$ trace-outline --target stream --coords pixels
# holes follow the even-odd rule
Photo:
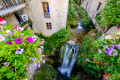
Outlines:
[[[78,74],[76,73],[75,73],[74,72],[76,69],[75,70],[76,66],[75,68],[77,57],[77,55],[81,53],[77,52],[79,51],[81,43],[82,43],[82,41],[83,37],[91,30],[88,28],[83,28],[81,25],[81,21],[79,20],[76,22],[78,23],[78,27],[74,28],[71,29],[71,31],[70,40],[65,43],[66,44],[61,44],[61,45],[60,47],[56,49],[55,54],[54,56],[50,56],[46,59],[50,59],[51,61],[50,63],[52,64],[54,68],[58,71],[58,75],[57,80],[70,80],[70,78],[73,72],[76,75]]]

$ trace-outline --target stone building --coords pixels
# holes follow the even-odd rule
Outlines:
[[[66,28],[67,13],[68,9],[69,0],[0,0],[0,17],[1,17],[7,21],[7,24],[10,24],[20,26],[20,24],[24,24],[24,22],[28,21],[29,18],[32,21],[33,29],[35,33],[41,33],[46,36],[50,36],[54,33],[58,31],[63,28]]]
[[[96,26],[96,16],[98,12],[102,9],[104,9],[104,8],[106,4],[106,0],[84,0],[84,1],[81,6],[88,12],[88,14],[90,17],[94,25],[95,24]],[[98,28],[97,25],[96,28]]]

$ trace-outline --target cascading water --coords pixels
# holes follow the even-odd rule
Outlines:
[[[81,21],[77,21],[78,25],[77,29],[78,27],[78,29],[82,29]]]
[[[68,76],[66,77],[70,77],[71,72],[74,65],[77,59],[78,49],[79,51],[80,45],[79,44],[75,45],[68,44],[64,44],[61,49],[61,55],[62,65],[57,69],[59,70],[61,74],[66,75]]]

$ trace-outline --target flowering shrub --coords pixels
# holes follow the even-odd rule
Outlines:
[[[111,35],[111,38],[109,35],[109,38],[107,38],[102,41],[96,41],[97,44],[98,42],[99,48],[98,50],[99,52],[92,55],[94,57],[90,58],[90,57],[86,59],[87,62],[97,64],[95,65],[99,65],[98,66],[101,71],[104,71],[104,75],[103,76],[104,78],[108,78],[118,80],[120,79],[120,36],[119,34],[120,32],[116,32],[118,33],[113,33],[115,34]]]
[[[78,65],[82,65],[84,67],[86,64],[87,63],[85,59],[88,57],[92,57],[92,55],[98,52],[97,48],[98,50],[98,46],[96,42],[94,42],[96,38],[97,39],[96,35],[97,36],[98,36],[97,33],[96,34],[94,30],[92,30],[87,34],[89,35],[84,36],[82,44],[80,48],[80,55],[78,57]]]
[[[0,80],[2,79],[5,80],[15,80],[19,79],[17,80],[22,80],[27,77],[26,73],[28,70],[29,65],[30,63],[34,63],[34,66],[36,66],[40,67],[40,56],[42,52],[43,48],[43,44],[44,40],[41,39],[34,35],[32,30],[27,30],[23,31],[23,29],[16,26],[6,25],[8,26],[4,26],[4,30],[2,31],[0,31],[0,65],[1,63],[0,68]]]

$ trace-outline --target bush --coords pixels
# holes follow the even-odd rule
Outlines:
[[[76,19],[76,14],[74,10],[70,4],[69,6],[69,10],[68,14],[70,14],[74,20],[75,17]]]
[[[67,29],[62,29],[59,31],[55,33],[50,37],[44,37],[40,35],[38,36],[44,38],[45,39],[44,50],[44,54],[51,54],[52,52],[55,48],[60,46],[60,44],[66,42],[70,37],[70,27],[69,29],[65,30]]]
[[[40,71],[37,71],[34,75],[34,80],[56,80],[57,74],[56,70],[54,70],[54,68],[49,64],[42,64],[41,68],[40,66]]]
[[[120,23],[120,14],[119,16],[120,12],[119,13],[120,9],[120,4],[119,0],[107,0],[106,3],[106,4],[105,8],[100,11],[100,15],[98,15],[97,22],[97,23],[101,25],[99,25],[100,27],[107,26],[115,26]]]
[[[105,37],[107,38],[102,41],[97,40],[101,33],[100,32],[94,33],[92,33],[96,31],[91,30],[93,31],[90,31],[88,35],[86,35],[82,44],[81,49],[81,53],[78,57],[78,64],[83,66],[87,73],[98,76],[101,74],[104,74],[103,77],[106,78],[112,79],[119,80],[120,76],[119,77],[120,69],[120,53],[119,55],[120,51],[120,32],[115,33],[112,35],[110,35],[114,37],[107,36]],[[99,36],[96,36],[97,35]]]
[[[76,6],[75,9],[76,9],[78,14],[79,14],[80,18],[83,18],[84,14],[85,14],[84,9],[79,6]]]
[[[83,16],[82,21],[82,26],[84,27],[93,29],[94,27],[94,26],[90,18],[87,13]]]
[[[96,33],[95,35],[94,30],[91,30],[88,35],[84,36],[82,44],[80,48],[81,53],[80,54],[78,57],[78,64],[82,64],[80,65],[85,66],[87,62],[86,61],[86,60],[88,57],[91,58],[93,54],[94,54],[98,52],[98,47],[97,43],[94,42],[95,40]]]
[[[4,26],[4,31],[1,31],[0,34],[0,63],[1,64],[0,67],[0,80],[22,80],[28,77],[26,74],[28,65],[29,64],[32,62],[37,63],[39,61],[40,55],[38,51],[37,52],[38,48],[40,48],[42,52],[42,48],[39,47],[43,46],[38,43],[41,43],[41,39],[36,37],[33,33],[32,35],[33,31],[32,30],[28,30],[22,31],[21,27],[20,29],[19,27],[18,30],[16,26],[6,25],[8,26]],[[34,58],[35,60],[33,61],[32,59]],[[34,40],[33,38],[34,36]]]

